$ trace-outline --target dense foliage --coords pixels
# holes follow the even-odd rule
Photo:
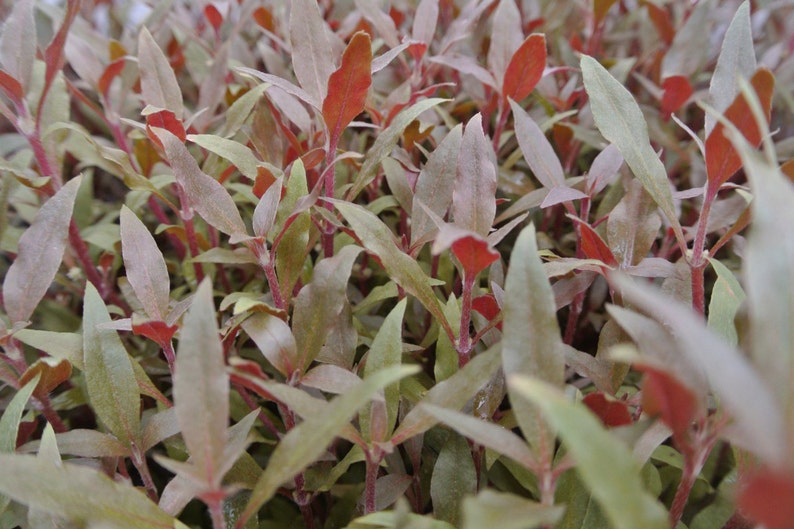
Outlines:
[[[788,87],[794,86],[794,9],[787,1],[511,0],[63,1],[3,1],[0,47],[0,234],[3,312],[0,321],[0,528],[86,527],[387,528],[666,528],[794,528],[794,202],[794,99]]]

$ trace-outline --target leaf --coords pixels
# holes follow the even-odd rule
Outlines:
[[[259,163],[257,159],[249,148],[242,143],[210,134],[189,134],[186,139],[231,162],[242,174],[251,179],[255,180],[257,176],[257,167]]]
[[[461,125],[456,125],[443,139],[429,156],[426,163],[417,177],[413,199],[412,208],[411,243],[413,245],[422,240],[435,230],[436,224],[419,204],[422,204],[439,217],[445,217],[448,209],[452,202],[453,191],[455,184],[457,158],[459,153],[463,129]]]
[[[784,502],[780,502],[780,498],[790,497],[794,492],[794,478],[791,473],[774,468],[764,468],[747,478],[739,489],[738,505],[741,513],[758,522],[768,529],[791,529],[794,516],[794,507]]]
[[[184,528],[185,526],[161,510],[136,488],[113,481],[101,471],[91,467],[66,463],[60,466],[46,459],[28,455],[0,454],[0,466],[4,470],[0,475],[0,492],[27,506],[83,524],[121,529]]]
[[[400,250],[394,242],[393,234],[381,220],[364,208],[355,204],[334,200],[334,205],[346,219],[366,249],[379,257],[389,277],[409,293],[418,299],[433,316],[437,318],[440,323],[448,328],[449,324],[444,316],[441,305],[430,285],[429,279],[416,261]]]
[[[498,259],[501,255],[484,238],[475,233],[461,229],[451,224],[443,224],[440,229],[432,248],[433,255],[438,255],[449,247],[460,264],[464,277],[472,279]]]
[[[38,330],[27,328],[19,331],[14,334],[14,338],[30,346],[42,351],[55,358],[66,360],[79,369],[83,370],[83,339],[81,334]]]
[[[371,375],[351,391],[332,400],[322,413],[308,418],[287,433],[280,441],[271,455],[267,467],[258,480],[240,520],[248,520],[267,501],[277,492],[278,488],[316,460],[361,407],[379,390],[404,377],[416,373],[417,369],[412,366],[395,366]]]
[[[246,227],[233,200],[227,191],[217,180],[202,172],[197,163],[185,146],[179,139],[167,130],[155,128],[154,132],[163,144],[170,165],[178,182],[184,189],[190,204],[201,216],[209,224],[228,235],[246,234]]]
[[[521,152],[537,180],[546,188],[552,188],[565,185],[565,175],[559,159],[552,146],[541,129],[535,122],[514,100],[510,102],[515,122],[515,131]]]
[[[736,81],[740,78],[751,78],[756,69],[755,49],[752,34],[750,12],[750,3],[746,0],[738,8],[725,34],[715,68],[709,84],[709,98],[711,106],[719,112],[724,112],[739,93]],[[715,118],[707,113],[705,117],[705,124],[706,138],[710,135],[716,123]]]
[[[663,57],[661,64],[661,78],[665,78],[677,75],[689,77],[696,73],[707,58],[701,53],[693,53],[693,50],[702,50],[710,48],[710,37],[712,30],[713,13],[715,2],[711,0],[705,0],[698,3],[688,14],[682,25],[679,21],[674,34],[673,41]]]
[[[693,95],[694,90],[686,76],[678,75],[674,75],[664,79],[662,85],[663,93],[660,110],[663,118],[667,118],[670,114],[674,113],[682,107],[689,99]]]
[[[766,381],[759,376],[742,354],[729,346],[705,326],[703,320],[688,307],[648,287],[641,287],[629,280],[615,275],[611,282],[629,303],[650,315],[665,326],[675,330],[674,338],[680,345],[686,360],[699,371],[704,373],[722,405],[734,417],[736,432],[734,441],[770,462],[780,463],[784,457],[786,444],[779,404],[773,396]]]
[[[186,139],[186,133],[183,122],[171,110],[162,110],[146,114],[147,136],[157,145],[162,148],[162,144],[154,133],[152,128],[156,127],[168,130],[178,138],[183,143]]]
[[[131,360],[116,331],[111,329],[106,330],[101,327],[111,322],[108,310],[92,283],[86,283],[83,313],[83,340],[84,372],[88,399],[94,412],[106,427],[126,446],[137,444],[140,437],[140,393]]]
[[[274,225],[283,188],[283,177],[278,179],[270,185],[262,196],[254,211],[252,219],[252,226],[255,235],[259,237],[267,237]]]
[[[47,291],[59,268],[64,254],[76,194],[81,182],[81,175],[67,183],[39,209],[31,225],[19,239],[17,256],[8,269],[3,284],[3,300],[6,313],[13,323],[27,321]]]
[[[543,412],[545,418],[558,432],[576,462],[577,471],[616,529],[633,529],[640,527],[651,529],[669,528],[666,511],[658,501],[646,491],[640,478],[640,468],[625,445],[606,431],[595,416],[584,407],[568,401],[560,390],[536,379],[517,374],[509,374],[508,387],[529,400]]]
[[[126,206],[122,206],[120,216],[120,228],[123,259],[128,280],[136,296],[141,303],[147,316],[155,320],[164,321],[167,315],[170,296],[170,282],[165,260],[152,235],[140,219]]]
[[[367,156],[358,174],[346,196],[346,200],[352,200],[372,181],[380,166],[381,161],[390,154],[400,139],[406,127],[426,111],[446,100],[439,98],[430,98],[419,102],[403,110],[394,118],[386,129],[380,132],[372,145],[367,151]]]
[[[299,363],[295,339],[289,326],[281,319],[271,314],[256,312],[242,323],[242,328],[255,343],[267,360],[281,373],[288,376],[296,370]]]
[[[701,402],[697,395],[686,386],[666,371],[647,365],[639,364],[634,367],[645,374],[642,386],[642,397],[643,411],[651,416],[660,416],[663,422],[672,430],[675,439],[682,447],[688,440],[688,433],[694,420],[703,415]]]
[[[523,31],[521,25],[521,14],[514,0],[501,0],[494,12],[492,20],[491,41],[488,49],[487,62],[488,68],[496,80],[498,86],[503,87],[505,83],[506,71],[516,51],[520,47],[523,36]]]
[[[726,342],[734,347],[738,346],[738,337],[734,320],[742,305],[747,297],[741,285],[733,273],[724,264],[710,257],[709,262],[717,275],[712,291],[708,309],[708,326],[724,338]]]
[[[0,61],[5,72],[12,79],[18,83],[20,90],[19,98],[22,99],[30,86],[32,71],[36,56],[36,27],[34,17],[34,0],[22,0],[13,3],[10,13],[7,13],[0,42]]]
[[[472,459],[472,452],[465,438],[450,433],[441,449],[434,465],[430,482],[430,493],[434,508],[434,516],[458,527],[460,514],[460,509],[464,496],[475,494],[477,487],[477,475],[474,463]]]
[[[24,385],[16,393],[7,405],[0,419],[0,453],[12,453],[16,451],[19,426],[20,421],[24,412],[25,408],[40,380],[40,375],[37,374]]]
[[[131,452],[129,447],[125,446],[117,439],[113,435],[86,429],[74,429],[69,431],[56,434],[57,443],[60,454],[89,458],[108,457],[129,457]],[[21,447],[20,451],[29,452],[40,452],[40,448],[43,443],[44,442],[32,441]]]
[[[65,359],[58,359],[49,357],[45,357],[37,360],[31,364],[19,378],[19,382],[22,386],[34,378],[38,377],[39,381],[34,392],[35,398],[44,398],[58,386],[70,378],[72,371],[72,365]]]
[[[317,2],[313,0],[292,0],[289,21],[289,36],[293,69],[300,85],[317,102],[324,101],[327,94],[328,81],[334,69],[335,59],[327,32],[326,24],[323,19]]]
[[[181,89],[169,61],[147,28],[143,26],[139,32],[138,43],[138,62],[141,78],[141,90],[145,104],[172,111],[178,119],[182,119],[184,113]]]
[[[607,70],[591,57],[582,55],[581,66],[585,87],[589,97],[593,115],[597,126],[604,137],[616,146],[633,172],[656,202],[671,224],[678,240],[685,241],[673,202],[670,186],[665,168],[650,144],[647,125],[640,109],[630,92],[617,81]]]
[[[607,398],[606,394],[600,391],[596,391],[585,396],[582,401],[601,421],[605,427],[613,427],[631,424],[633,421],[627,405],[624,401],[616,400]]]
[[[411,34],[412,38],[429,45],[433,42],[438,22],[439,12],[439,2],[436,0],[421,0],[416,8]]]
[[[456,225],[485,237],[490,231],[495,217],[496,205],[495,197],[497,184],[496,167],[494,152],[482,128],[482,116],[477,114],[467,122],[463,135],[457,165],[456,183],[453,191],[452,214]]]
[[[329,140],[332,146],[336,144],[342,132],[353,119],[364,110],[368,92],[371,82],[371,71],[372,54],[370,37],[366,32],[358,31],[351,39],[343,54],[340,67],[328,77],[328,91],[322,105],[322,115],[329,132]]]
[[[593,10],[594,24],[597,26],[603,21],[607,14],[609,10],[614,4],[616,0],[593,0]]]
[[[717,123],[707,138],[705,144],[708,181],[708,194],[714,196],[722,185],[742,167],[742,161],[738,153],[725,133],[725,126],[721,123]],[[739,94],[725,112],[724,117],[736,127],[753,147],[757,147],[763,138],[761,130],[756,122],[748,102],[743,94]],[[771,115],[771,106],[775,83],[775,78],[771,71],[761,67],[755,72],[750,82],[760,102],[768,125]]]
[[[503,328],[502,357],[504,373],[531,375],[559,387],[563,386],[565,364],[559,328],[555,312],[554,296],[537,251],[534,226],[530,224],[518,236],[511,257],[505,284],[505,299],[503,307]],[[524,399],[508,386],[508,394],[519,425],[524,435],[535,450],[552,447],[550,435],[542,423],[535,406]],[[550,456],[542,453],[541,457]]]
[[[480,445],[495,451],[501,455],[509,457],[526,469],[536,471],[539,467],[531,451],[524,440],[517,435],[501,425],[475,418],[472,415],[444,408],[427,403],[418,404],[426,412],[441,422],[452,428],[461,435]]]
[[[627,193],[615,207],[609,215],[607,223],[607,240],[617,263],[624,269],[638,264],[648,256],[653,244],[658,236],[662,221],[656,213],[656,206],[650,196],[638,181],[633,181],[628,184]]]
[[[587,175],[587,192],[590,196],[594,196],[600,193],[617,175],[624,162],[623,158],[618,149],[611,143],[595,157]]]
[[[546,64],[546,40],[544,34],[533,34],[528,36],[512,56],[505,72],[502,90],[502,97],[519,103],[530,94],[542,77]]]
[[[464,499],[462,507],[462,529],[481,529],[487,527],[497,527],[501,529],[530,529],[538,527],[550,527],[560,520],[565,509],[562,505],[550,506],[540,504],[517,495],[487,489],[480,492],[477,496]]]
[[[211,283],[207,279],[200,284],[191,306],[184,318],[177,350],[173,383],[174,405],[182,435],[195,468],[208,487],[217,488],[220,484],[223,476],[219,469],[223,463],[223,455],[227,440],[227,427],[229,416],[229,377],[226,372],[223,348],[220,341]]]

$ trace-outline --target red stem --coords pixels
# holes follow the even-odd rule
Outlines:
[[[366,466],[365,489],[364,514],[368,514],[376,511],[376,483],[379,471],[380,463],[380,458],[377,454],[373,454],[371,450],[366,450]]]
[[[712,202],[716,196],[716,193],[707,192],[704,199],[692,248],[692,254],[690,258],[691,278],[691,283],[693,302],[693,309],[701,315],[705,313],[705,285],[704,274],[707,263],[706,240],[708,219]]]
[[[473,346],[469,330],[471,320],[472,300],[472,292],[474,285],[474,278],[463,272],[462,298],[461,315],[459,333],[456,347],[459,357],[459,367],[465,366],[470,359]]]

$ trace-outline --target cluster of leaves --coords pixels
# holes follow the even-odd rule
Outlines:
[[[794,299],[794,170],[792,134],[794,100],[774,86],[794,86],[794,17],[787,3],[734,1],[418,0],[386,4],[374,0],[46,2],[16,0],[3,7],[0,47],[2,315],[0,322],[0,527],[219,527],[478,528],[582,527],[651,528],[792,527],[794,482]]]

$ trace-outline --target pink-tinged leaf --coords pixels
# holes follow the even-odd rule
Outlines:
[[[543,76],[547,57],[545,36],[541,34],[533,34],[528,36],[512,56],[505,72],[502,88],[502,95],[505,99],[509,98],[518,103],[529,95]]]
[[[497,82],[489,71],[481,66],[470,56],[464,55],[448,54],[450,55],[433,56],[428,58],[429,62],[441,64],[453,69],[463,74],[470,75],[481,82],[484,85],[492,88],[497,89]]]
[[[613,181],[624,162],[623,157],[618,149],[611,143],[594,159],[587,176],[587,191],[591,197],[597,195],[608,185]]]
[[[381,3],[374,0],[355,0],[355,5],[357,9],[362,15],[372,26],[389,48],[394,48],[400,45],[400,36],[391,17],[380,8]],[[386,3],[387,7],[390,4]]]
[[[255,235],[261,237],[266,237],[274,225],[279,204],[282,194],[282,178],[278,178],[275,182],[271,183],[262,196],[254,211],[252,222],[253,230]]]
[[[721,123],[717,123],[705,141],[706,157],[706,163],[708,178],[708,193],[714,195],[723,184],[741,168],[742,164],[741,159],[729,138],[725,134],[725,126]],[[762,133],[758,126],[748,103],[743,94],[739,94],[723,115],[742,133],[749,144],[756,147],[761,143]],[[771,106],[775,83],[775,78],[771,71],[760,67],[749,81],[759,99],[768,124],[771,116]]]
[[[210,23],[217,34],[223,22],[223,16],[217,8],[213,4],[209,4],[204,7],[203,13],[205,17]]]
[[[439,4],[438,0],[421,0],[416,9],[412,29],[412,38],[429,46],[434,40],[439,14]]]
[[[23,322],[28,320],[51,284],[60,266],[66,244],[74,203],[81,180],[80,175],[67,183],[40,208],[32,224],[21,236],[18,245],[18,253],[8,270],[3,285],[3,296],[6,313],[13,322]]]
[[[20,377],[19,384],[24,385],[35,378],[39,377],[38,382],[35,387],[34,394],[37,398],[44,398],[59,385],[70,378],[72,371],[72,366],[67,360],[48,357],[44,357],[34,362]]]
[[[523,38],[523,31],[521,27],[521,14],[514,0],[501,0],[493,14],[490,46],[488,50],[487,61],[488,68],[496,80],[499,87],[504,86],[508,65],[521,45]]]
[[[593,0],[593,13],[594,21],[595,25],[599,25],[603,21],[607,14],[609,10],[616,1],[617,0]]]
[[[739,496],[737,502],[739,511],[744,515],[761,524],[767,529],[794,529],[794,504],[783,499],[794,497],[794,476],[790,470],[766,467],[743,479],[739,489]]]
[[[185,316],[179,338],[173,383],[174,406],[184,441],[196,470],[208,486],[219,486],[223,477],[220,469],[227,440],[227,428],[229,417],[229,376],[226,371],[223,348],[220,340],[211,283],[206,280],[201,283]]]
[[[336,60],[327,31],[327,26],[321,15],[317,0],[292,0],[289,23],[289,29],[293,68],[297,79],[301,87],[310,94],[314,101],[324,101],[327,94],[328,81],[335,67]]]
[[[10,77],[15,80],[20,87],[19,92],[24,96],[30,84],[32,71],[36,56],[36,27],[34,17],[34,0],[21,0],[14,3],[4,22],[2,36],[0,43],[0,61],[5,72]]]
[[[451,224],[444,224],[440,228],[432,249],[433,254],[438,255],[449,247],[461,265],[464,276],[472,279],[501,256],[482,236]]]
[[[653,244],[658,236],[662,222],[656,212],[657,208],[653,200],[638,181],[634,180],[628,184],[627,193],[609,215],[607,226],[607,240],[615,258],[621,267],[627,268],[638,264],[647,257]]]
[[[663,79],[674,75],[693,76],[707,59],[706,54],[700,53],[693,53],[693,50],[702,50],[709,49],[714,18],[713,13],[714,8],[712,2],[698,2],[688,14],[682,26],[681,22],[677,22],[673,41],[665,53],[661,63],[661,78]]]
[[[357,32],[352,38],[343,54],[340,67],[329,76],[327,95],[323,101],[322,114],[330,135],[332,146],[337,141],[341,133],[354,118],[364,110],[368,91],[371,84],[371,69],[372,55],[370,37],[364,32]]]
[[[581,400],[601,421],[605,427],[616,427],[631,424],[633,421],[628,406],[625,402],[609,398],[602,392],[599,391],[588,394]]]
[[[299,363],[295,339],[289,326],[282,319],[270,314],[256,312],[242,323],[242,328],[255,343],[265,357],[279,372],[288,377],[295,371]]]
[[[565,187],[565,177],[561,162],[542,130],[528,114],[516,102],[512,101],[510,103],[515,122],[515,131],[519,146],[525,159],[536,178],[545,188]]]
[[[472,231],[484,237],[490,232],[496,212],[496,202],[495,198],[497,183],[496,165],[494,151],[482,128],[482,116],[478,114],[471,118],[465,128],[461,143],[461,148],[457,162],[456,184],[453,193],[452,211],[455,224],[459,227]]]
[[[693,421],[703,416],[702,403],[694,393],[685,385],[668,372],[646,364],[634,366],[645,375],[642,385],[642,399],[643,411],[650,416],[659,416],[664,423],[672,430],[674,438],[677,443],[686,443],[688,439],[688,433]]]
[[[165,261],[162,254],[149,230],[129,208],[122,206],[120,217],[120,227],[123,261],[125,266],[127,278],[136,296],[141,303],[146,314],[152,319],[163,321],[168,313],[168,308],[170,292],[170,281]]]
[[[191,206],[198,212],[205,221],[217,229],[229,235],[241,234],[246,235],[246,228],[235,203],[224,187],[213,178],[202,172],[197,163],[185,146],[175,135],[164,129],[154,128],[152,129],[163,145],[168,161],[172,168],[177,181],[184,189]]]
[[[668,9],[660,6],[651,1],[642,2],[648,10],[648,16],[662,39],[668,46],[671,44],[676,34],[676,30],[671,19]]]
[[[586,194],[576,189],[568,187],[561,187],[559,186],[551,188],[549,192],[543,200],[540,205],[542,209],[566,202],[570,202],[575,200],[579,200],[583,198],[587,198]]]
[[[320,100],[316,99],[308,92],[302,88],[280,77],[250,68],[244,67],[237,67],[236,70],[242,74],[251,76],[259,79],[280,89],[284,92],[295,97],[316,109],[320,109]]]
[[[3,70],[0,69],[0,87],[3,91],[15,104],[20,105],[24,96],[24,90],[19,81],[18,81]]]
[[[94,412],[111,433],[127,446],[139,445],[141,431],[140,426],[140,392],[132,362],[117,332],[102,327],[112,323],[108,310],[92,283],[87,283],[85,293],[83,312],[83,364],[88,399]]]
[[[676,75],[665,78],[662,84],[663,94],[661,104],[661,111],[663,119],[668,119],[670,114],[674,113],[680,109],[690,98],[694,91],[686,76],[679,75]]]
[[[499,316],[501,309],[494,294],[486,294],[477,297],[472,300],[472,309],[476,311],[490,321],[492,321]],[[497,328],[502,331],[502,322],[498,322]]]
[[[136,335],[144,336],[152,340],[163,348],[170,342],[178,330],[178,327],[174,325],[169,325],[163,321],[152,320],[138,321],[133,314],[132,323],[132,332]]]
[[[177,119],[182,119],[184,113],[183,108],[182,91],[167,57],[144,25],[139,33],[138,46],[138,62],[141,78],[141,88],[143,99],[146,104],[173,112]]]
[[[618,267],[618,262],[614,255],[607,244],[595,230],[587,223],[577,218],[572,218],[575,222],[580,230],[581,242],[581,248],[583,252],[588,259],[595,259],[600,261],[610,267]]]
[[[122,57],[110,63],[105,69],[99,78],[97,82],[98,91],[105,97],[107,98],[112,81],[121,74],[126,63],[126,59]]]
[[[56,75],[62,71],[65,61],[64,48],[71,25],[78,13],[80,5],[80,0],[67,0],[66,12],[57,32],[48,45],[44,52],[44,59],[46,66],[44,92],[46,94],[51,86]],[[39,104],[41,108],[44,96]],[[27,35],[22,38],[29,38]]]

